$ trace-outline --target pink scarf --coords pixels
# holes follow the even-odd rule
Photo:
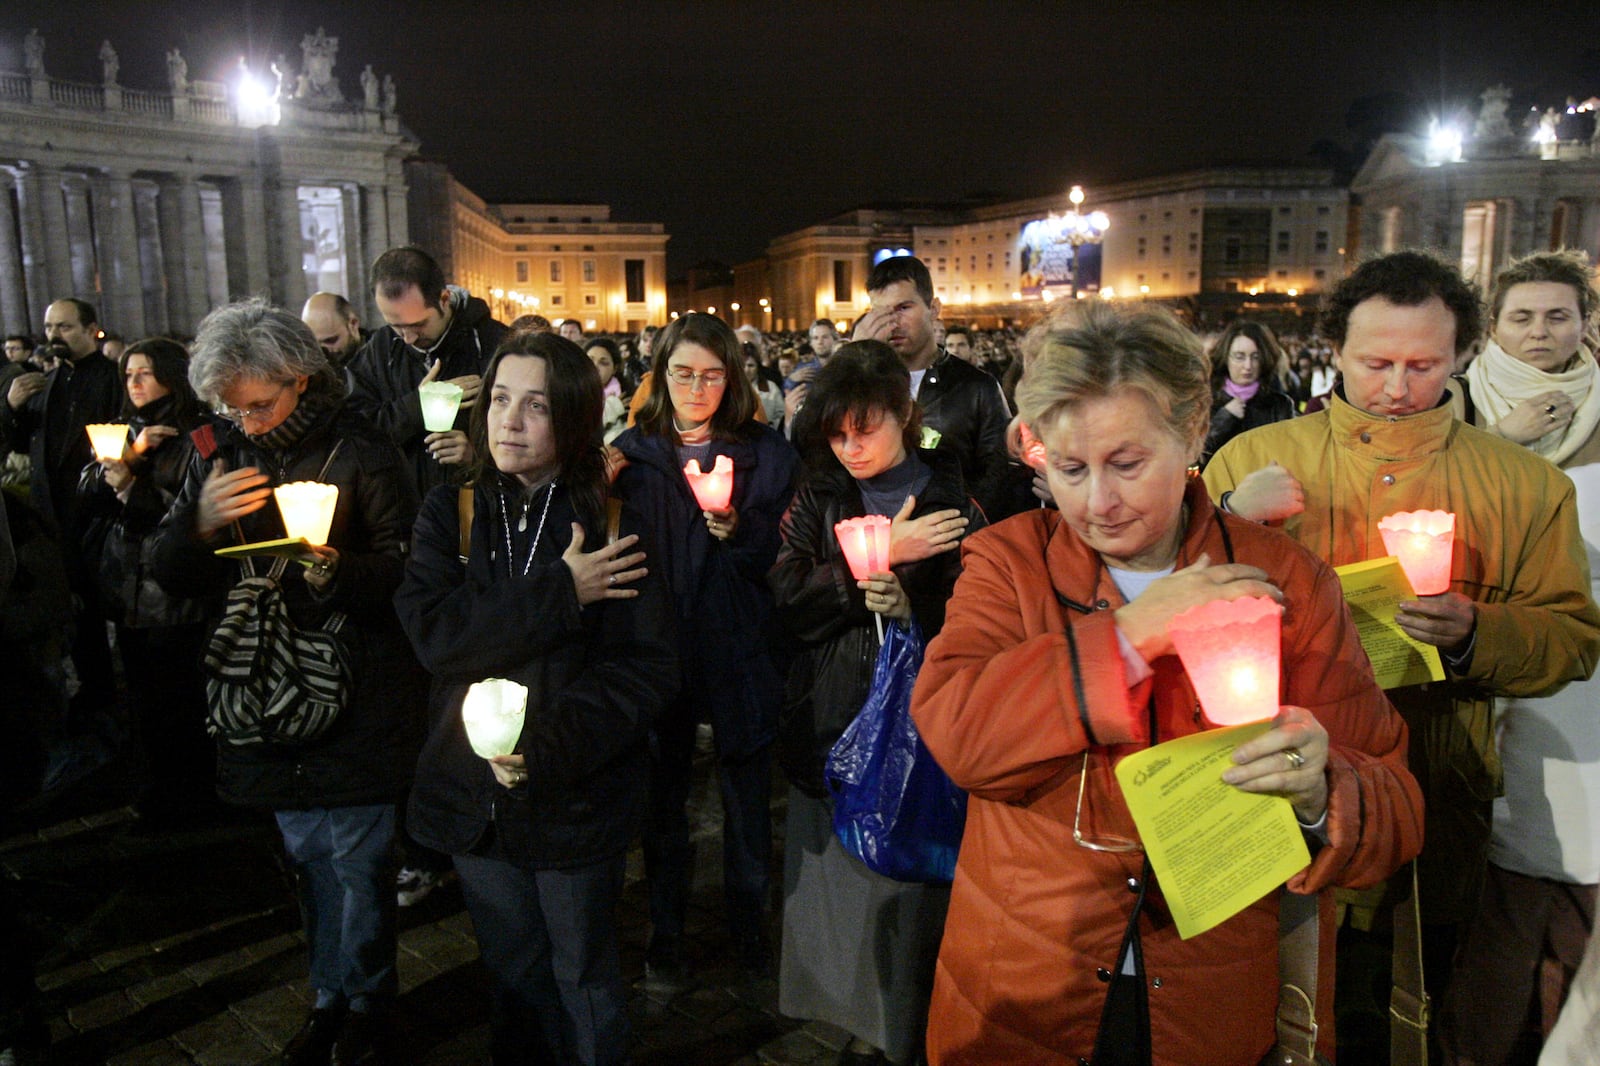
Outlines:
[[[1259,380],[1248,385],[1239,385],[1230,378],[1224,378],[1223,388],[1229,395],[1246,403],[1254,397],[1259,390],[1261,384]]]

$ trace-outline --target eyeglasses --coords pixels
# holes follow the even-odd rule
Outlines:
[[[220,412],[224,417],[237,424],[242,424],[248,421],[260,422],[271,416],[281,400],[283,393],[293,382],[283,382],[271,400],[259,402],[242,409],[226,405],[220,406]]]
[[[1080,825],[1089,767],[1090,751],[1086,749],[1083,755],[1083,764],[1081,768],[1076,811],[1074,815],[1072,833],[1074,842],[1079,846],[1092,851],[1108,853],[1138,853],[1144,850],[1141,842],[1127,838],[1108,834],[1093,840],[1081,831]]]
[[[711,389],[723,387],[727,380],[727,371],[719,369],[702,372],[695,372],[685,367],[669,367],[666,372],[669,379],[675,384],[692,388],[698,385]]]

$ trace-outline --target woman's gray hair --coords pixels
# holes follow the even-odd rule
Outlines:
[[[221,394],[246,379],[286,383],[303,375],[309,378],[332,377],[332,367],[311,330],[295,315],[258,298],[222,306],[209,313],[200,324],[191,351],[188,378],[197,395],[210,404],[221,403]]]

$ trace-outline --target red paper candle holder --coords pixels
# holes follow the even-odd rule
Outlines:
[[[1378,527],[1388,554],[1396,556],[1415,593],[1420,596],[1443,593],[1449,590],[1453,553],[1455,513],[1438,510],[1391,513],[1379,521]]]
[[[1234,725],[1271,719],[1279,714],[1282,606],[1269,597],[1244,597],[1230,601],[1215,600],[1177,615],[1168,623],[1168,631],[1208,721],[1215,725]]]
[[[684,468],[684,473],[699,506],[706,511],[725,511],[729,505],[733,488],[733,466],[730,456],[719,455],[711,470],[702,472],[698,459],[689,459]]]
[[[834,527],[835,533],[853,576],[856,580],[865,580],[873,573],[888,571],[891,540],[891,519],[880,515],[868,515],[839,521]]]

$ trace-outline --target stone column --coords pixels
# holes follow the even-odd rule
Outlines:
[[[267,246],[268,233],[265,210],[265,195],[259,178],[248,176],[220,183],[224,221],[229,299],[236,300],[258,295],[265,297],[269,295],[269,276]]]
[[[35,313],[42,319],[45,306],[59,294],[70,294],[72,281],[71,252],[60,171],[54,168],[29,166],[23,173],[20,189],[23,199],[24,253],[38,256],[29,260],[29,286]],[[34,239],[29,239],[28,234],[35,226]]]
[[[6,171],[0,169],[0,323],[6,332],[29,332],[29,307],[24,277],[23,260],[18,242],[14,235],[18,233],[12,199],[13,180]]]
[[[63,173],[62,180],[66,232],[70,250],[71,277],[69,290],[52,293],[52,300],[71,295],[85,299],[98,300],[94,236],[91,225],[88,201],[88,181],[84,175],[76,173]]]
[[[204,228],[198,183],[191,175],[180,175],[172,191],[177,208],[180,236],[178,245],[183,251],[179,269],[183,278],[184,307],[181,313],[174,316],[174,322],[181,324],[183,329],[192,333],[210,308],[208,256],[208,243]]]
[[[176,179],[169,175],[159,185],[154,204],[156,215],[156,231],[165,282],[164,321],[166,330],[179,333],[192,333],[195,324],[188,316],[187,262],[203,257],[203,244],[199,241],[186,248],[184,244],[180,203],[181,187]]]
[[[384,184],[369,184],[362,187],[363,234],[362,291],[358,294],[351,294],[350,299],[357,307],[362,308],[363,318],[368,321],[377,321],[378,314],[372,290],[372,281],[368,273],[376,259],[392,246],[389,239],[387,194]]]
[[[102,323],[131,339],[146,335],[137,231],[131,175],[125,171],[112,171],[94,185],[96,225],[101,265],[100,279],[107,307],[102,313]]]
[[[274,302],[297,311],[307,297],[303,258],[304,254],[297,183],[293,179],[280,177],[278,183],[270,189],[268,243],[272,297]]]
[[[19,231],[21,238],[21,251],[29,322],[42,321],[43,313],[50,299],[50,283],[48,271],[48,252],[41,209],[41,183],[36,168],[25,166],[11,171],[17,193]],[[55,201],[60,204],[58,187]]]
[[[169,332],[168,300],[168,282],[158,207],[159,188],[153,181],[138,181],[132,186],[136,244],[140,271],[142,307],[146,334],[165,334]]]
[[[389,248],[409,244],[407,210],[406,187],[403,180],[395,179],[388,183],[385,190],[386,194],[388,217],[388,234]],[[452,220],[447,218],[441,221],[447,234],[452,229]]]
[[[353,184],[340,183],[341,211],[343,231],[342,252],[345,267],[344,296],[359,308],[361,304],[359,294],[366,285],[366,261],[360,214],[360,187]]]

